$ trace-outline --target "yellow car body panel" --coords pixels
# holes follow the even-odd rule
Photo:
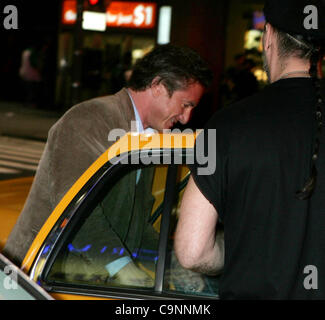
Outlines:
[[[1,219],[0,234],[0,251],[2,250],[12,229],[15,224],[18,217],[23,207],[33,180],[33,177],[25,177],[23,178],[12,179],[10,180],[0,181],[0,215]]]
[[[194,148],[196,134],[171,133],[165,134],[148,134],[128,133],[115,143],[94,162],[81,176],[64,196],[47,220],[34,240],[23,261],[22,268],[26,273],[29,273],[32,265],[41,247],[47,236],[63,212],[81,189],[88,181],[108,160],[112,160],[112,162],[121,155],[128,152],[137,150],[162,149],[190,149]],[[43,262],[39,261],[37,270],[34,271],[34,278],[35,280],[42,269]],[[157,183],[159,186],[159,181]]]
[[[117,300],[119,299],[108,298],[93,296],[81,295],[77,295],[58,293],[51,293],[51,296],[56,300]]]

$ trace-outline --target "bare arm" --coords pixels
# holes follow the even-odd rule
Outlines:
[[[216,275],[223,268],[224,260],[224,248],[223,235],[216,236],[216,226],[218,218],[217,212],[213,206],[204,196],[196,185],[192,177],[190,178],[184,194],[180,210],[180,215],[176,231],[175,240],[175,249],[176,255],[181,265],[185,268],[195,271],[211,275]]]

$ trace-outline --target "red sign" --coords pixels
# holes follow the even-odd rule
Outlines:
[[[137,2],[111,1],[106,10],[106,23],[108,27],[131,28],[145,28],[149,29],[155,27],[156,19],[156,13],[157,7],[156,3]],[[76,8],[77,4],[76,0],[66,0],[63,2],[62,23],[65,24],[74,24],[76,20]]]
[[[156,3],[129,2],[114,1],[111,2],[106,11],[107,15],[107,26],[112,27],[137,28],[153,28],[155,25],[156,7]]]
[[[63,2],[62,13],[62,23],[65,24],[73,24],[76,22],[77,10],[77,1],[75,0],[66,0]]]

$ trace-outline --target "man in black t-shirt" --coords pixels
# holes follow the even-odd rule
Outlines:
[[[178,259],[184,267],[211,275],[215,274],[223,267],[219,288],[220,297],[224,299],[325,299],[325,134],[322,123],[324,105],[319,84],[317,65],[324,53],[325,27],[325,1],[283,0],[267,0],[264,11],[267,21],[263,38],[265,66],[271,84],[261,92],[220,111],[213,116],[197,139],[196,148],[196,163],[191,166],[192,175],[183,197],[175,240],[175,248]],[[216,170],[203,175],[202,159],[206,154]],[[224,249],[222,243],[216,240],[216,227],[221,221],[224,228]]]

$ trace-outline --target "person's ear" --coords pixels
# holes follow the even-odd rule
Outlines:
[[[265,26],[264,37],[264,50],[267,51],[273,44],[274,34],[274,30],[272,26],[268,23],[267,22]]]
[[[153,97],[157,98],[158,97],[163,93],[164,86],[163,85],[161,82],[159,77],[156,77],[152,80],[151,87],[150,87]]]

